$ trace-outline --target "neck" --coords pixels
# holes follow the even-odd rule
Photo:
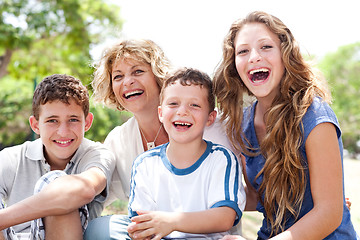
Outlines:
[[[166,153],[168,158],[172,165],[174,165],[176,168],[183,169],[187,168],[191,166],[202,156],[205,151],[207,146],[206,142],[202,139],[199,139],[199,141],[188,143],[183,144],[181,143],[177,143],[173,141],[170,140],[170,142],[167,148]]]
[[[138,114],[133,116],[136,118],[136,119],[141,130],[140,134],[141,134],[143,141],[144,149],[147,150],[147,142],[155,142],[156,147],[157,146],[168,142],[168,136],[161,123],[158,117],[157,112],[153,111],[157,114],[150,114],[144,115]]]

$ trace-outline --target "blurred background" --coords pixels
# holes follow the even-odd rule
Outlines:
[[[254,1],[226,0],[222,1],[188,0],[65,0],[0,0],[0,149],[37,138],[28,126],[28,118],[31,113],[31,104],[33,91],[37,83],[47,76],[56,73],[72,75],[80,79],[90,90],[94,63],[99,59],[104,48],[122,38],[150,38],[161,46],[174,65],[199,68],[211,75],[220,59],[222,41],[232,22],[254,10],[263,10],[280,18],[290,29],[299,43],[305,58],[312,61],[323,73],[331,88],[333,99],[332,107],[337,115],[342,129],[345,152],[344,166],[346,195],[352,202],[352,218],[358,232],[360,228],[360,194],[357,186],[360,181],[360,42],[358,10],[360,6],[360,2],[356,0],[330,1],[315,1],[307,0],[290,2],[283,0],[266,1],[262,0]],[[98,141],[103,141],[109,131],[116,126],[121,124],[129,117],[128,113],[112,110],[102,106],[91,104],[91,110],[95,117],[91,130],[86,133],[86,137]],[[244,230],[249,229],[250,240],[258,225],[259,217],[255,212],[244,215]],[[107,210],[111,212],[126,211],[126,203],[117,202]]]

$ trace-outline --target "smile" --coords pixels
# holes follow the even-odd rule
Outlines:
[[[193,124],[182,122],[174,122],[173,125],[177,128],[190,128],[192,125]]]
[[[73,141],[74,140],[70,140],[64,141],[54,140],[54,142],[61,144],[67,144]]]
[[[270,73],[269,69],[265,68],[260,68],[258,69],[257,69],[249,71],[248,75],[250,80],[255,83],[257,82],[261,82],[267,80],[270,74]]]
[[[142,90],[133,90],[135,91],[128,92],[124,94],[123,93],[124,98],[128,99],[134,96],[138,96],[144,93],[144,91]]]

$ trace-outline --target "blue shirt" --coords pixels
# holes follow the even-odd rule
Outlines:
[[[318,124],[326,122],[332,123],[336,129],[341,156],[341,161],[343,161],[343,146],[341,138],[341,131],[335,114],[328,104],[319,98],[314,98],[314,100],[304,116],[302,121],[304,129],[302,145],[299,150],[304,158],[304,160],[306,179],[310,179],[309,174],[307,157],[305,149],[305,143],[310,133]],[[341,225],[325,239],[359,239],[351,222],[349,209],[346,206],[345,197],[343,197],[343,217]],[[253,187],[258,190],[263,179],[262,174],[255,182],[255,177],[263,167],[265,162],[263,155],[252,157],[245,155],[246,161],[246,170],[248,178]],[[244,110],[243,129],[246,137],[252,145],[252,147],[259,149],[259,144],[256,135],[254,125],[254,117],[256,102],[252,105]],[[299,219],[309,212],[313,207],[313,200],[312,198],[310,182],[307,180],[303,204],[300,210]],[[271,229],[266,220],[266,215],[264,207],[259,201],[256,209],[264,215],[264,219],[261,227],[257,235],[264,240],[270,237]],[[285,229],[289,228],[296,222],[293,216],[285,223]]]

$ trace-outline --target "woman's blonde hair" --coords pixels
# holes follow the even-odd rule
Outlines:
[[[284,225],[289,213],[297,218],[302,204],[307,180],[302,157],[299,151],[303,138],[302,119],[315,96],[319,96],[330,102],[330,95],[324,82],[305,61],[300,53],[300,49],[290,30],[277,18],[267,13],[255,11],[249,14],[246,18],[235,21],[232,25],[223,43],[223,58],[215,72],[214,81],[214,90],[220,110],[223,112],[222,120],[227,120],[226,127],[227,133],[234,147],[248,155],[253,156],[262,153],[266,160],[263,168],[256,177],[263,175],[263,179],[258,191],[260,200],[263,204],[266,212],[267,218],[272,227],[272,234],[276,234],[284,230]],[[260,145],[260,151],[253,148],[244,135],[242,127],[244,97],[252,94],[243,83],[236,69],[235,62],[235,49],[234,42],[237,35],[243,26],[250,23],[260,23],[264,24],[279,37],[282,59],[286,71],[282,79],[279,93],[273,101],[272,105],[265,115],[266,134]],[[256,150],[254,155],[250,150]]]
[[[125,40],[115,44],[106,49],[105,49],[99,62],[95,64],[94,78],[91,84],[93,88],[93,98],[95,102],[102,103],[111,108],[116,108],[119,110],[125,110],[117,100],[112,87],[112,67],[115,62],[120,59],[128,59],[148,64],[151,66],[152,71],[156,78],[159,89],[161,89],[163,81],[170,67],[170,63],[161,48],[151,40],[139,39],[133,39],[129,40]]]

